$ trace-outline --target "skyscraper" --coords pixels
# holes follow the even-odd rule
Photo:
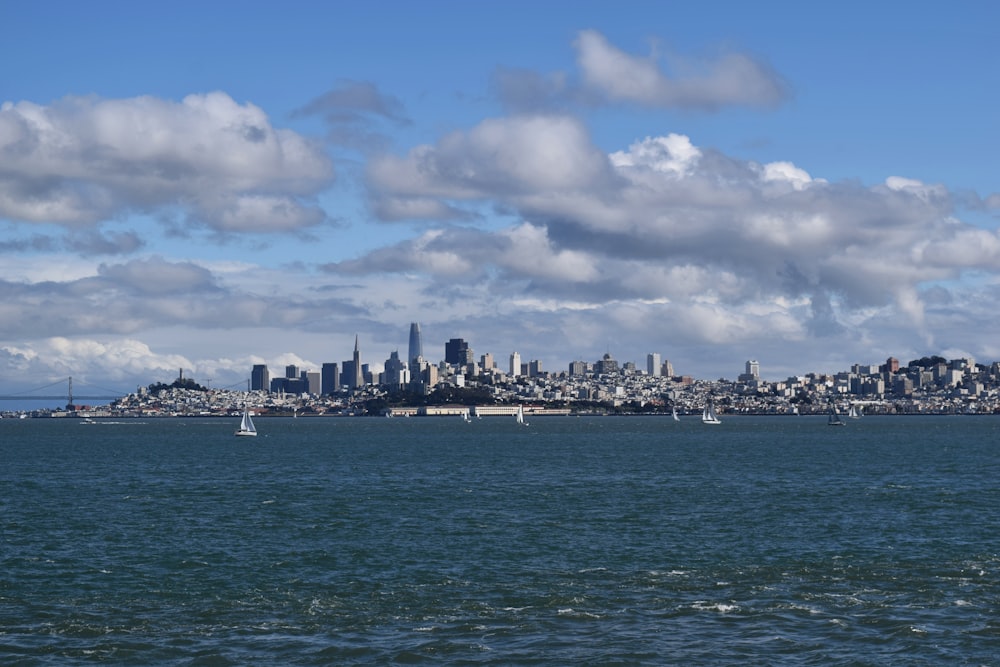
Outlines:
[[[253,365],[251,377],[251,386],[252,390],[268,391],[270,388],[270,378],[267,366],[263,364]]]
[[[510,356],[509,375],[516,377],[521,375],[521,361],[520,354],[515,350]]]
[[[466,341],[460,338],[453,338],[446,343],[445,350],[445,361],[450,364],[463,365],[473,362],[473,354]]]
[[[327,363],[323,363],[321,371],[321,383],[322,394],[328,395],[340,391],[340,369],[336,362],[331,363]]]
[[[745,365],[745,373],[739,376],[738,380],[742,382],[755,382],[759,380],[760,369],[759,366],[759,362],[755,360],[748,360]]]
[[[414,322],[410,325],[408,358],[407,360],[412,370],[416,369],[420,364],[416,361],[423,358],[423,354],[421,332],[419,323]]]
[[[481,356],[480,365],[483,373],[488,373],[495,368],[495,362],[492,353],[487,353]]]
[[[358,389],[364,385],[364,381],[362,371],[362,365],[360,359],[360,354],[358,336],[356,336],[355,346],[353,356],[353,367],[352,389]]]
[[[656,377],[661,375],[661,370],[660,353],[649,353],[647,356],[647,371],[648,375]]]
[[[393,351],[384,365],[384,373],[383,384],[397,388],[401,387],[409,382],[409,372],[406,365],[399,357],[398,351]]]

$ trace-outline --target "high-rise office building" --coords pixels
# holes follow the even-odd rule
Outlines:
[[[482,372],[487,373],[491,372],[496,366],[495,361],[491,353],[487,353],[481,356],[480,365]]]
[[[521,375],[521,359],[520,355],[516,350],[510,355],[509,374],[512,376],[516,377]]]
[[[755,382],[759,380],[760,369],[759,368],[759,362],[755,360],[748,360],[745,365],[745,373],[744,373],[737,377],[740,382]]]
[[[306,385],[308,394],[319,395],[321,392],[321,373],[314,371],[302,371],[302,377]]]
[[[465,365],[474,361],[473,354],[467,342],[460,338],[453,338],[446,343],[445,350],[445,362],[449,364],[458,365]]]
[[[619,372],[619,365],[617,361],[613,359],[610,353],[606,353],[601,360],[595,362],[594,367],[595,373],[599,374],[614,374]]]
[[[423,358],[422,340],[420,326],[416,321],[410,324],[409,345],[407,362],[413,370],[420,363],[416,361]]]
[[[338,393],[341,387],[339,365],[335,362],[323,363],[321,370],[321,390],[322,394],[327,395]]]
[[[341,370],[340,383],[342,388],[348,390],[355,388],[352,384],[355,379],[355,374],[354,370],[355,366],[355,362],[352,358],[351,360],[344,360],[341,364]]]
[[[651,376],[660,376],[661,370],[660,353],[649,353],[647,356],[647,373]]]
[[[399,357],[398,351],[393,351],[384,365],[384,371],[383,384],[397,388],[401,387],[409,382],[410,375],[406,365]]]
[[[300,374],[298,366],[294,365],[287,365],[285,371],[285,377],[292,379],[298,378]]]
[[[351,386],[352,389],[358,389],[364,385],[364,380],[361,361],[358,336],[356,334],[355,346],[353,356],[353,362]]]
[[[267,366],[263,364],[258,364],[253,366],[251,376],[251,389],[257,391],[269,391],[270,387],[270,378]]]

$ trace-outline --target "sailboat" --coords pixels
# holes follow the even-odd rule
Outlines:
[[[239,428],[233,434],[237,436],[256,436],[257,432],[248,409],[244,408],[243,414]]]
[[[856,405],[852,404],[848,413],[848,417],[852,419],[860,419],[862,417],[860,408],[859,410]]]
[[[709,398],[703,411],[702,422],[706,424],[721,424],[721,421],[718,417],[715,411],[713,402],[711,398]]]
[[[835,405],[831,403],[831,411],[829,415],[827,425],[830,426],[844,426],[847,424],[841,418],[837,409]]]
[[[672,412],[672,417],[674,421],[680,421],[677,411],[676,407],[673,407]]]
[[[519,405],[516,415],[516,422],[520,425],[528,426],[528,423],[524,419],[523,406]]]

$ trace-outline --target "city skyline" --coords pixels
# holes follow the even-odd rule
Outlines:
[[[735,378],[752,358],[767,378],[841,371],[853,364],[925,357],[1000,359],[1000,259],[997,108],[1000,89],[990,84],[1000,48],[991,32],[1000,9],[986,2],[962,2],[936,12],[916,12],[910,4],[848,2],[803,12],[800,4],[715,2],[683,7],[661,2],[437,3],[177,3],[156,8],[114,0],[96,5],[43,0],[4,6],[0,109],[0,392],[18,391],[69,375],[124,390],[174,376],[178,367],[217,386],[236,385],[255,364],[313,369],[350,360],[353,343],[380,366],[393,350],[409,363],[408,323],[418,322],[425,356],[442,359],[446,341],[460,338],[504,368],[513,352],[559,372],[575,360],[597,361],[606,351],[643,369],[654,352],[685,376]]]

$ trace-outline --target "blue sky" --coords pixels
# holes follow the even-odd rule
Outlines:
[[[983,1],[915,10],[911,3],[428,2],[339,3],[181,2],[164,5],[106,2],[0,3],[0,286],[0,390],[34,387],[66,375],[122,388],[172,378],[179,367],[220,387],[243,381],[252,363],[318,365],[349,358],[357,333],[366,361],[378,367],[394,349],[405,348],[409,322],[421,321],[429,353],[456,336],[504,361],[514,349],[552,370],[605,354],[640,364],[653,351],[694,377],[733,377],[754,357],[768,378],[934,354],[1000,360],[997,341],[1000,185],[996,24],[1000,10]]]

